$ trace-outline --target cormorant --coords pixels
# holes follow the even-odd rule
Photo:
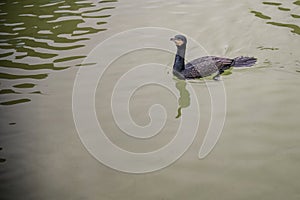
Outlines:
[[[227,69],[231,67],[250,67],[254,65],[257,59],[253,57],[246,57],[242,56],[234,58],[234,59],[218,57],[214,56],[206,56],[198,58],[189,62],[185,65],[185,55],[187,40],[185,36],[181,35],[174,36],[176,37],[169,39],[174,42],[177,47],[177,51],[173,67],[173,74],[177,76],[178,78],[183,79],[191,79],[200,78],[212,75],[217,72],[217,74],[212,78],[215,80],[219,80],[220,75]]]

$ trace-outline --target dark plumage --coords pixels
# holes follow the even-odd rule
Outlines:
[[[186,48],[187,40],[183,35],[177,35],[173,38],[171,38],[171,42],[173,40],[177,47],[177,51],[173,67],[173,72],[178,78],[183,79],[191,79],[204,77],[209,76],[217,72],[217,75],[213,76],[216,81],[222,73],[227,69],[231,67],[250,67],[254,65],[257,59],[253,57],[243,57],[243,56],[232,59],[213,56],[207,56],[196,59],[186,64],[185,63],[185,52]]]

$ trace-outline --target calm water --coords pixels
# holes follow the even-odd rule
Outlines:
[[[173,199],[300,199],[300,128],[299,123],[300,113],[300,1],[278,1],[274,2],[254,0],[240,1],[235,0],[221,1],[172,0],[168,1],[155,0],[145,1],[133,0],[127,1],[105,0],[101,1],[67,0],[37,1],[26,0],[22,1],[0,1],[0,70],[0,109],[1,113],[0,176],[1,199]],[[220,139],[211,154],[203,160],[199,160],[197,155],[210,121],[210,97],[205,81],[199,80],[191,83],[197,95],[201,112],[199,129],[196,139],[185,155],[168,168],[148,174],[135,175],[118,172],[101,164],[88,153],[80,141],[76,131],[72,113],[72,90],[76,74],[84,59],[96,45],[113,35],[126,30],[147,26],[159,27],[177,30],[195,39],[209,54],[230,57],[242,55],[256,56],[259,62],[252,69],[233,69],[221,78],[226,88],[227,104],[226,122]],[[130,110],[133,118],[137,124],[142,125],[149,123],[148,110],[151,105],[158,103],[164,106],[168,116],[166,125],[158,135],[148,140],[135,140],[125,135],[116,125],[110,109],[110,97],[115,84],[120,77],[134,66],[147,63],[160,63],[170,67],[164,68],[166,80],[170,75],[174,54],[151,49],[134,51],[120,57],[112,63],[99,83],[96,94],[96,112],[103,129],[110,133],[108,137],[119,146],[128,150],[138,152],[146,152],[154,150],[164,145],[174,137],[180,119],[185,117],[184,112],[190,105],[190,95],[185,83],[171,78],[180,95],[179,100],[163,87],[148,85],[136,91],[130,102]],[[140,43],[135,37],[129,37],[128,42]],[[220,83],[207,80],[212,87]],[[161,37],[150,33],[144,37]],[[119,48],[117,44],[107,52],[113,52],[114,48]],[[93,63],[85,63],[86,67]]]

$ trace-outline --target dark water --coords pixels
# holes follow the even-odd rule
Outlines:
[[[162,1],[158,0],[142,1],[137,0],[121,1],[111,0],[95,1],[83,0],[0,1],[0,126],[0,199],[262,199],[300,199],[299,155],[300,131],[299,124],[300,112],[300,1],[247,1],[210,1],[182,0]],[[81,63],[96,45],[113,35],[123,31],[146,26],[153,26],[178,30],[192,37],[204,47],[209,54],[230,57],[242,55],[256,56],[259,62],[253,68],[228,71],[222,78],[226,89],[227,103],[226,121],[220,140],[212,153],[202,161],[197,158],[197,154],[210,120],[210,100],[206,85],[202,81],[191,82],[196,91],[200,103],[201,117],[200,126],[196,140],[183,157],[168,168],[152,173],[140,175],[134,175],[118,172],[104,166],[90,156],[78,138],[72,115],[72,94],[73,84],[78,68],[83,65],[88,66],[94,63]],[[156,149],[171,140],[179,119],[184,117],[184,112],[190,105],[190,94],[186,87],[186,82],[173,82],[180,95],[178,99],[159,87],[147,87],[137,92],[131,103],[132,117],[139,124],[146,124],[149,120],[147,113],[149,107],[158,101],[167,109],[169,126],[165,127],[162,135],[152,139],[149,143],[143,141],[133,142],[118,129],[110,112],[110,95],[116,82],[127,70],[141,63],[157,62],[172,66],[173,54],[147,50],[140,52],[133,52],[116,60],[106,72],[105,79],[100,81],[96,98],[96,111],[104,129],[113,132],[109,136],[116,144],[130,150],[144,151]],[[139,43],[135,38],[128,38],[130,42]],[[170,75],[170,68],[166,68],[166,77]]]

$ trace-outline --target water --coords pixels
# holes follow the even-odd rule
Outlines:
[[[0,100],[1,118],[0,167],[1,199],[284,199],[299,199],[300,176],[298,171],[300,166],[299,129],[300,94],[298,86],[300,82],[300,52],[299,31],[300,1],[211,1],[181,0],[163,1],[158,0],[144,1],[45,1],[0,1],[1,81]],[[225,86],[227,99],[227,109],[225,125],[220,139],[210,155],[202,160],[198,160],[198,152],[208,127],[211,113],[208,87],[216,87],[219,83],[208,80],[208,86],[201,80],[190,82],[197,93],[201,113],[199,127],[196,138],[189,150],[177,161],[165,169],[147,174],[135,175],[118,172],[101,164],[86,151],[77,134],[72,113],[72,90],[77,71],[85,58],[96,45],[113,35],[127,30],[146,26],[168,28],[182,32],[198,41],[208,54],[230,57],[242,55],[256,56],[259,63],[250,69],[233,69],[222,77]],[[148,49],[141,51],[134,51],[122,56],[113,62],[99,83],[96,94],[95,105],[98,118],[104,130],[110,133],[108,137],[117,145],[128,150],[138,152],[148,152],[163,146],[174,137],[180,119],[184,118],[186,111],[192,106],[191,95],[185,83],[171,78],[172,53]],[[135,140],[125,135],[115,124],[110,108],[110,98],[115,83],[122,75],[135,66],[153,62],[160,63],[170,67],[163,68],[166,79],[170,79],[180,95],[178,99],[167,90],[158,86],[149,85],[137,90],[130,103],[130,110],[133,118],[138,125],[145,125],[149,123],[148,109],[152,104],[161,103],[165,108],[168,116],[166,125],[158,135],[148,140]],[[128,42],[139,43],[136,37],[128,38]],[[193,48],[190,46],[187,53],[193,56]],[[150,34],[144,37],[158,37]],[[87,68],[93,63],[85,63]]]

